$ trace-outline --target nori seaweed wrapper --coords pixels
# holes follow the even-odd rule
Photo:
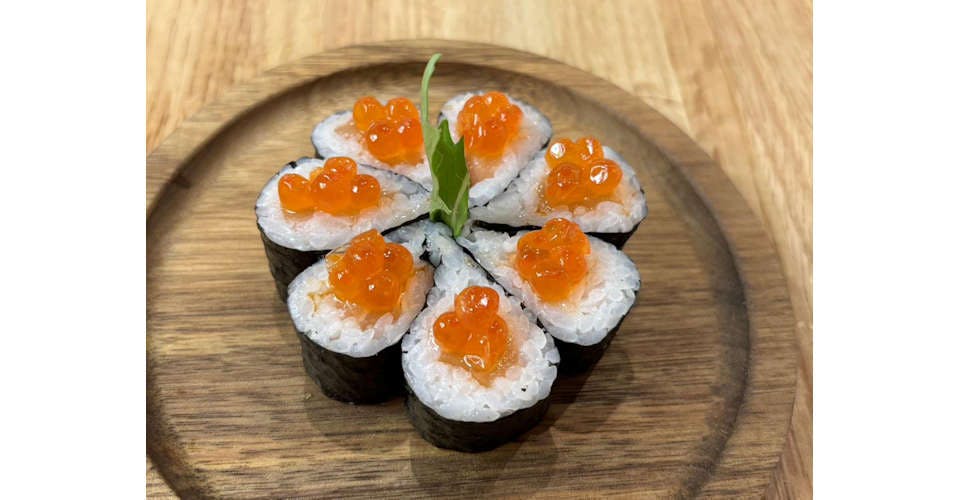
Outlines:
[[[274,279],[278,294],[281,300],[286,303],[288,292],[288,286],[296,276],[315,263],[330,250],[316,251],[301,251],[285,247],[271,240],[264,232],[258,222],[257,226],[262,240],[270,271]]]
[[[621,327],[624,320],[630,313],[636,302],[636,296],[634,303],[599,343],[590,346],[586,346],[570,342],[566,342],[554,337],[554,341],[560,355],[561,360],[557,370],[563,375],[572,375],[582,373],[593,367],[602,357]]]
[[[374,404],[383,402],[402,395],[404,378],[401,363],[401,344],[400,340],[371,357],[354,357],[329,350],[315,343],[301,332],[297,331],[298,338],[300,339],[303,365],[307,374],[320,388],[327,397],[343,402],[361,404]]]
[[[491,450],[510,441],[536,426],[542,419],[549,407],[550,396],[546,397],[532,406],[518,411],[491,422],[467,422],[448,419],[444,418],[420,401],[414,392],[408,388],[408,392],[405,404],[408,416],[413,426],[424,439],[437,447],[465,452],[479,452]]]
[[[602,357],[608,347],[619,330],[623,320],[623,318],[599,343],[588,346],[563,341],[554,337],[554,341],[560,355],[560,363],[557,370],[562,374],[567,375],[571,375],[585,372],[594,366]]]
[[[592,236],[607,242],[615,246],[618,250],[622,249],[636,231],[640,224],[640,221],[627,232],[585,232],[586,235]],[[541,226],[528,225],[518,226],[511,226],[506,224],[494,223],[490,223],[478,220],[474,220],[473,225],[479,228],[508,234],[512,236],[516,235],[520,231],[530,230],[529,231],[542,229]]]

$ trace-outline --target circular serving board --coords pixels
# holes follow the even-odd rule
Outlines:
[[[413,41],[344,48],[281,67],[235,88],[183,124],[147,160],[147,452],[174,491],[182,495],[235,497],[464,495],[527,496],[638,494],[648,496],[761,495],[769,482],[783,446],[793,403],[795,380],[794,319],[784,278],[767,235],[728,179],[709,157],[674,125],[637,98],[599,78],[543,57],[493,46],[447,41]],[[284,305],[277,298],[257,230],[253,205],[265,182],[288,161],[313,154],[310,136],[314,124],[333,112],[349,108],[362,95],[417,97],[423,65],[435,50],[445,53],[431,82],[431,110],[456,93],[474,89],[499,89],[535,105],[553,121],[555,136],[595,135],[633,164],[646,190],[650,214],[625,248],[644,278],[639,300],[603,359],[589,374],[557,379],[550,412],[532,432],[489,453],[467,454],[438,449],[422,440],[408,422],[400,399],[378,406],[352,406],[325,398],[302,370],[297,338]]]

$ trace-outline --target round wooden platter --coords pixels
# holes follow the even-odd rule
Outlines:
[[[794,399],[795,376],[794,317],[778,258],[761,226],[726,176],[688,136],[636,97],[595,76],[542,57],[495,46],[445,41],[413,41],[343,48],[275,69],[233,90],[189,120],[147,158],[147,452],[174,491],[185,496],[268,497],[442,495],[479,494],[500,496],[641,494],[645,496],[758,496],[765,491],[783,446]],[[360,95],[417,97],[424,62],[436,50],[444,53],[430,87],[432,111],[457,92],[498,88],[537,106],[553,121],[555,136],[594,135],[618,151],[636,168],[647,193],[650,215],[625,248],[641,272],[643,284],[639,299],[606,355],[590,374],[557,379],[549,414],[532,432],[489,453],[467,454],[438,449],[423,441],[408,423],[400,399],[377,406],[351,406],[325,398],[302,371],[298,342],[284,305],[277,298],[255,224],[254,201],[266,181],[288,161],[313,154],[310,136],[314,124],[334,111],[348,109]]]

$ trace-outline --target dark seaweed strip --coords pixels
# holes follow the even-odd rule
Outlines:
[[[314,263],[328,251],[301,251],[285,247],[269,239],[264,232],[258,221],[257,225],[264,248],[271,274],[274,279],[279,298],[285,303],[287,298],[287,289],[290,282],[301,272]],[[303,157],[297,160],[286,163],[280,171],[288,167],[296,169],[302,161],[310,158]]]
[[[636,224],[627,232],[587,232],[586,234],[597,238],[607,242],[615,246],[618,250],[622,249],[639,227],[641,221]],[[505,224],[484,222],[480,220],[473,220],[474,226],[479,228],[508,234],[512,237],[521,231],[529,231],[541,229],[543,227],[533,225],[513,226]]]
[[[623,322],[634,306],[639,296],[639,290],[637,290],[634,297],[634,302],[618,322],[605,336],[601,341],[594,345],[586,346],[570,342],[566,342],[554,337],[554,341],[560,355],[561,360],[558,369],[562,375],[573,375],[587,371],[600,360],[621,327]],[[542,326],[538,316],[538,325]]]
[[[550,399],[549,395],[531,407],[519,410],[511,414],[491,422],[465,422],[444,418],[424,404],[409,388],[405,404],[408,416],[413,426],[424,439],[437,447],[466,452],[479,452],[493,449],[514,439],[537,425],[548,410]]]
[[[326,349],[311,340],[302,332],[296,331],[301,343],[302,360],[306,372],[326,396],[339,401],[360,404],[374,404],[384,402],[403,394],[403,372],[401,366],[400,340],[371,357],[353,357]]]
[[[296,276],[315,263],[329,251],[301,251],[285,247],[272,241],[264,232],[258,222],[258,227],[271,274],[274,279],[279,298],[285,303],[287,299],[289,285]]]
[[[385,230],[380,233],[385,237],[389,235],[395,231],[408,225],[425,220],[429,218],[429,213],[425,213],[420,215],[415,218],[405,222],[399,225]],[[394,175],[399,175],[398,173]]]
[[[588,235],[596,237],[613,245],[619,250],[621,250],[637,230],[642,221],[635,224],[628,232],[587,232]]]
[[[609,331],[603,339],[597,344],[586,346],[570,342],[566,342],[554,337],[554,341],[560,355],[561,360],[558,369],[561,374],[566,375],[572,375],[582,373],[593,367],[600,360],[619,330],[626,316],[625,314],[613,329]]]

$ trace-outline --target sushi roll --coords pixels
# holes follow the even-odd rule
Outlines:
[[[400,340],[425,304],[427,294],[433,283],[433,267],[419,257],[423,254],[423,230],[402,228],[384,237],[374,229],[364,232],[352,239],[349,244],[331,252],[301,273],[290,285],[287,306],[301,344],[303,365],[308,375],[328,397],[345,402],[369,404],[388,400],[403,393],[402,372],[400,362]]]
[[[467,92],[451,99],[441,107],[440,119],[448,121],[452,138],[457,141],[463,138],[465,155],[471,181],[468,204],[472,207],[485,204],[503,191],[540,149],[548,143],[552,134],[551,122],[534,107],[499,92]]]
[[[575,141],[563,138],[553,141],[547,149],[536,156],[503,193],[484,206],[472,210],[471,214],[479,226],[510,232],[541,227],[550,219],[561,217],[575,222],[583,231],[622,248],[647,214],[645,194],[633,168],[611,148],[602,145],[595,137],[585,137]]]
[[[352,110],[336,113],[316,125],[312,133],[312,139],[317,155],[322,158],[345,156],[357,159],[360,163],[406,176],[429,190],[432,185],[431,171],[425,155],[419,111],[415,104],[407,98],[400,97],[392,99],[383,104],[373,96],[366,96],[357,100]]]
[[[551,389],[557,375],[556,363],[561,359],[552,339],[539,328],[516,299],[508,295],[451,239],[449,230],[444,226],[429,224],[426,238],[429,257],[435,266],[434,287],[429,294],[426,308],[414,321],[407,336],[402,340],[402,366],[408,390],[407,411],[412,424],[427,441],[438,447],[470,452],[489,450],[513,439],[536,425],[547,411]]]
[[[616,333],[623,319],[635,302],[641,283],[639,273],[629,257],[613,245],[594,237],[587,236],[571,221],[564,219],[551,219],[541,230],[522,231],[515,235],[480,229],[472,228],[458,240],[491,275],[511,294],[520,298],[524,306],[535,314],[539,322],[555,340],[561,357],[560,372],[575,373],[586,371],[600,359]]]
[[[429,193],[415,183],[402,176],[360,165],[350,158],[338,157],[326,161],[306,158],[288,164],[266,184],[257,200],[255,210],[258,226],[271,272],[280,298],[286,302],[288,284],[301,272],[330,250],[346,243],[354,236],[369,229],[385,231],[425,216],[429,206]]]

